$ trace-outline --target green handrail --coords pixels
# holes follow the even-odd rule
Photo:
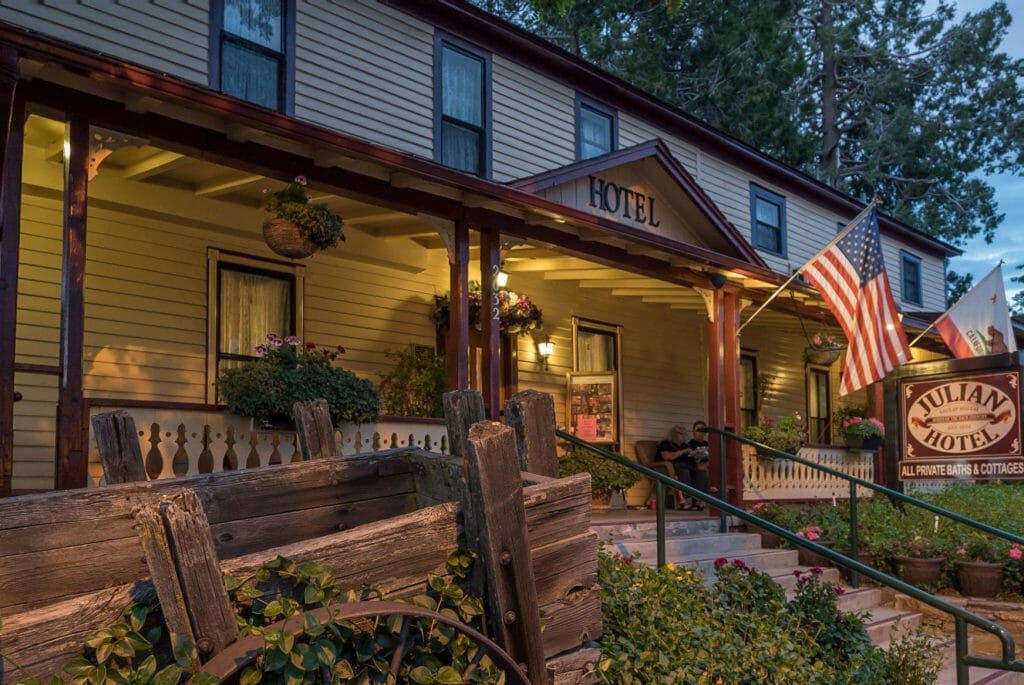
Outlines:
[[[955,624],[957,685],[969,685],[969,666],[1024,672],[1024,661],[1015,659],[1015,642],[1009,631],[999,624],[937,597],[903,581],[791,532],[723,500],[599,446],[589,443],[561,430],[556,430],[556,437],[641,473],[654,481],[656,486],[657,528],[657,563],[660,568],[666,564],[665,543],[665,488],[668,487],[700,500],[720,510],[720,532],[728,532],[728,515],[732,515],[782,537],[791,543],[812,551],[850,570],[854,580],[861,574],[912,597],[953,617]],[[768,452],[829,473],[851,482],[851,503],[856,500],[856,486],[862,485],[893,496],[902,501],[920,506],[930,511],[999,535],[1007,539],[1024,542],[1020,537],[997,529],[898,492],[752,441],[725,430],[709,426],[705,430],[719,435],[719,454],[725,454],[726,439],[730,438]],[[1001,659],[972,656],[967,653],[968,624],[995,635],[1001,646]],[[720,458],[720,492],[726,492],[725,460]],[[856,522],[851,524],[851,554],[856,555]]]

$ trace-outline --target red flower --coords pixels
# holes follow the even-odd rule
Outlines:
[[[720,558],[716,558],[714,562],[714,566],[716,569],[726,565],[730,562],[725,558],[724,557]]]

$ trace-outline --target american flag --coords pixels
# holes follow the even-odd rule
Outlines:
[[[883,378],[893,369],[909,360],[910,353],[898,316],[883,260],[876,208],[872,206],[869,212],[858,218],[838,238],[802,269],[803,275],[819,290],[850,342],[839,395],[845,395]]]

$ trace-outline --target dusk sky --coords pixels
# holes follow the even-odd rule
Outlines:
[[[1005,214],[1004,221],[997,230],[995,240],[988,245],[979,237],[964,244],[964,256],[950,260],[950,268],[960,273],[967,272],[974,274],[976,283],[999,263],[999,259],[1004,259],[1003,273],[1009,301],[1015,292],[1024,289],[1020,284],[1010,282],[1011,277],[1024,273],[1015,268],[1024,263],[1024,177],[1007,174],[1002,174],[986,178],[994,188],[999,211]],[[1013,17],[1013,22],[1001,47],[1003,51],[1017,58],[1024,58],[1024,3],[1019,0],[1008,0],[1007,4]],[[958,0],[959,15],[968,12],[976,12],[992,5],[991,1],[979,0]]]

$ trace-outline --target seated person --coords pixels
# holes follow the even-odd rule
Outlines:
[[[667,439],[661,442],[657,448],[658,458],[672,463],[676,475],[676,479],[685,484],[693,486],[704,492],[708,492],[709,477],[705,467],[701,467],[702,461],[706,462],[707,442],[702,440],[687,440],[688,430],[683,424],[676,424],[672,429]],[[703,504],[694,498],[686,498],[680,493],[679,505],[681,509],[697,511],[704,509]],[[704,423],[698,422],[702,428]],[[700,437],[705,437],[701,432]]]

